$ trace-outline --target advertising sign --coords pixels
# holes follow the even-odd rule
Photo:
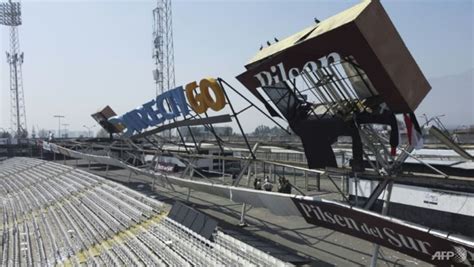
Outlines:
[[[322,201],[312,201],[299,198],[291,198],[302,215],[308,223],[324,227],[366,240],[406,254],[430,263],[437,265],[471,265],[474,255],[474,246],[468,244],[455,242],[432,233],[425,229],[416,227],[411,227],[394,220],[390,220],[386,217],[378,216],[361,210]],[[443,255],[442,260],[439,255]]]
[[[225,96],[223,90],[215,79],[211,78],[201,79],[199,84],[192,82],[186,85],[185,89],[181,86],[171,90],[167,91],[153,99],[147,102],[140,107],[130,111],[121,116],[115,116],[107,120],[119,129],[123,129],[123,137],[130,137],[135,134],[140,132],[146,128],[155,126],[169,120],[173,120],[180,116],[184,117],[190,113],[188,106],[189,105],[193,111],[199,114],[207,112],[209,108],[215,111],[223,109],[226,103]],[[214,99],[211,95],[210,91],[214,93]]]
[[[316,62],[320,61],[322,67],[326,62],[330,63],[331,54],[336,52],[342,60],[350,57],[355,59],[358,65],[365,73],[391,110],[397,113],[409,113],[415,110],[431,89],[429,84],[379,1],[363,1],[353,7],[316,24],[313,29],[302,35],[298,33],[259,51],[253,61],[246,65],[247,70],[236,77],[239,81],[261,100],[256,88],[273,84],[295,76],[297,72],[301,72],[308,61]]]
[[[99,111],[91,115],[92,118],[101,125],[101,127],[107,131],[109,133],[118,133],[122,132],[123,128],[124,127],[116,127],[120,125],[114,125],[109,122],[108,119],[117,115],[112,109],[110,106],[106,106],[106,107]]]
[[[172,163],[166,162],[159,162],[156,164],[155,171],[173,172],[175,172],[177,168],[177,165]]]

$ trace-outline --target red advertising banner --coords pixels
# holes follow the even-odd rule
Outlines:
[[[347,10],[318,23],[315,27],[304,34],[298,33],[259,51],[251,63],[247,64],[245,72],[237,76],[237,79],[263,102],[266,103],[256,89],[263,86],[270,86],[281,81],[290,80],[304,69],[313,65],[324,67],[331,63],[336,53],[341,59],[352,56],[363,71],[364,70],[371,82],[392,111],[396,113],[408,113],[414,111],[429,92],[431,87],[404,43],[383,7],[379,1],[364,1]]]
[[[474,262],[474,247],[472,243],[454,240],[454,238],[443,238],[441,234],[432,233],[427,228],[412,226],[404,223],[400,221],[369,212],[360,209],[334,203],[296,198],[291,198],[302,215],[308,223],[320,226],[337,231],[369,241],[414,257],[438,266],[449,266],[453,265],[458,266],[471,266]]]

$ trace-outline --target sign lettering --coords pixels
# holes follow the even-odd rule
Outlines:
[[[210,108],[215,111],[221,110],[225,105],[225,96],[222,90],[216,80],[211,78],[201,80],[199,87],[201,92],[195,95],[194,94],[194,90],[198,87],[196,82],[192,82],[186,86],[186,92],[188,100],[191,106],[196,113],[200,114],[206,112],[208,108]],[[209,89],[212,90],[216,98],[214,101],[210,94]]]
[[[119,129],[124,129],[123,136],[130,137],[136,133],[148,128],[162,123],[168,120],[172,120],[180,116],[184,116],[188,115],[190,111],[186,102],[186,98],[192,110],[199,114],[206,112],[210,108],[215,111],[221,110],[226,105],[225,96],[223,90],[214,78],[209,78],[200,80],[199,87],[196,82],[192,82],[186,85],[186,97],[182,85],[162,94],[138,108],[130,111],[121,116],[116,116],[107,120],[111,123],[117,125]],[[215,99],[210,95],[210,90],[214,93]],[[199,88],[199,92],[195,93]]]
[[[302,215],[308,223],[331,229],[372,242],[376,243],[433,264],[441,264],[435,256],[438,251],[454,251],[460,247],[464,249],[468,255],[474,256],[474,247],[464,243],[460,243],[440,237],[434,235],[425,230],[412,227],[377,216],[357,209],[351,208],[341,205],[319,201],[313,201],[297,198],[291,198]],[[455,261],[453,257],[449,264],[460,265],[469,265],[468,261],[463,262]],[[474,260],[474,258],[469,258],[469,260]]]
[[[292,80],[298,76],[304,71],[312,72],[324,67],[326,67],[335,62],[340,61],[340,57],[338,53],[334,52],[326,56],[322,57],[315,61],[309,61],[304,64],[301,69],[296,67],[292,68],[287,71],[285,67],[283,61],[277,64],[270,67],[269,70],[260,72],[253,76],[258,80],[261,87],[266,86],[270,86],[278,83],[281,81]]]

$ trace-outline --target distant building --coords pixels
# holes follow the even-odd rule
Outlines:
[[[210,128],[202,126],[195,126],[191,127],[182,127],[180,129],[181,134],[185,137],[191,137],[191,135],[189,131],[189,128],[190,128],[194,137],[206,138],[213,137],[213,134]],[[221,137],[227,136],[231,136],[233,134],[233,130],[232,127],[228,126],[213,126],[213,129],[216,134]]]

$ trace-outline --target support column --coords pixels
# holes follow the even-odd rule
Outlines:
[[[294,180],[293,178],[294,182],[293,184],[296,186],[297,186],[296,179],[296,169],[293,168],[293,176]]]
[[[382,211],[382,215],[386,215],[388,212],[389,205],[390,201],[393,184],[393,180],[388,183],[386,191],[386,195],[385,200],[383,204]],[[371,262],[370,266],[372,267],[376,267],[377,266],[377,262],[379,251],[380,245],[374,243],[374,248],[371,260]]]
[[[130,171],[127,182],[129,185],[131,177],[132,173],[131,169]]]
[[[308,191],[309,191],[308,186],[308,178],[307,171],[304,171],[305,186],[305,190]]]
[[[321,174],[319,173],[317,173],[316,176],[317,190],[320,191],[321,191],[320,184],[320,180]]]
[[[244,227],[248,226],[245,220],[246,210],[246,203],[243,203],[242,206],[241,215],[239,225],[240,227]]]
[[[188,187],[187,198],[186,196],[186,200],[188,203],[190,198],[191,192],[191,188]],[[190,174],[190,180],[193,180],[194,171],[194,167],[191,167]]]
[[[358,180],[357,173],[354,173],[354,178],[355,194],[355,205],[357,208],[358,204]]]

